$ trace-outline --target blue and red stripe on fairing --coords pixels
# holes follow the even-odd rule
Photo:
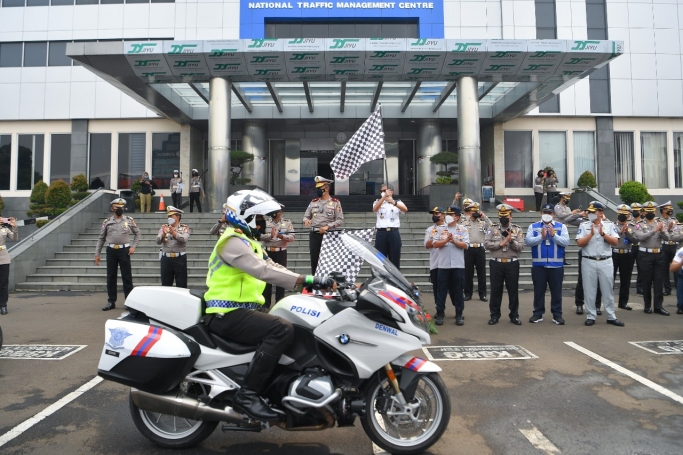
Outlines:
[[[137,345],[132,352],[131,355],[136,356],[146,356],[154,345],[158,342],[162,334],[163,330],[158,327],[150,326],[147,334]]]
[[[405,368],[415,371],[418,371],[427,361],[424,359],[416,357],[414,357],[404,365],[404,369]]]

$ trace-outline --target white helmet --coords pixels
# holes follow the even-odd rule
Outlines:
[[[240,190],[228,197],[225,205],[226,209],[226,219],[235,227],[243,230],[247,227],[256,228],[255,215],[266,215],[281,210],[281,206],[276,199],[264,191],[259,189],[252,190]]]

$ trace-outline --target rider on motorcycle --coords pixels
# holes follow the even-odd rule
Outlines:
[[[230,225],[219,239],[210,257],[206,282],[209,289],[205,295],[208,317],[205,322],[209,330],[221,337],[245,344],[260,345],[245,375],[242,386],[234,397],[233,408],[256,420],[267,421],[276,420],[280,417],[261,397],[281,356],[293,341],[294,329],[289,321],[258,311],[265,302],[263,294],[266,283],[296,291],[303,286],[322,288],[334,287],[331,278],[299,275],[270,260],[259,243],[255,239],[256,215],[268,215],[281,210],[281,206],[272,196],[261,190],[241,190],[228,197],[225,217]]]

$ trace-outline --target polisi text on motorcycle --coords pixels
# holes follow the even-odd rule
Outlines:
[[[290,306],[290,311],[306,315],[317,318],[320,317],[320,312],[312,309],[310,308],[299,306]]]

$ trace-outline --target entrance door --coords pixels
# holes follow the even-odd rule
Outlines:
[[[320,176],[334,181],[334,175],[330,163],[334,155],[334,150],[319,150],[315,151],[301,151],[300,159],[301,166],[300,195],[315,195],[316,193],[314,177]],[[331,194],[334,194],[334,185],[332,183]]]
[[[414,180],[415,167],[414,148],[414,141],[410,140],[399,140],[399,152],[398,156],[399,164],[399,184],[398,193],[405,195],[415,195]]]

